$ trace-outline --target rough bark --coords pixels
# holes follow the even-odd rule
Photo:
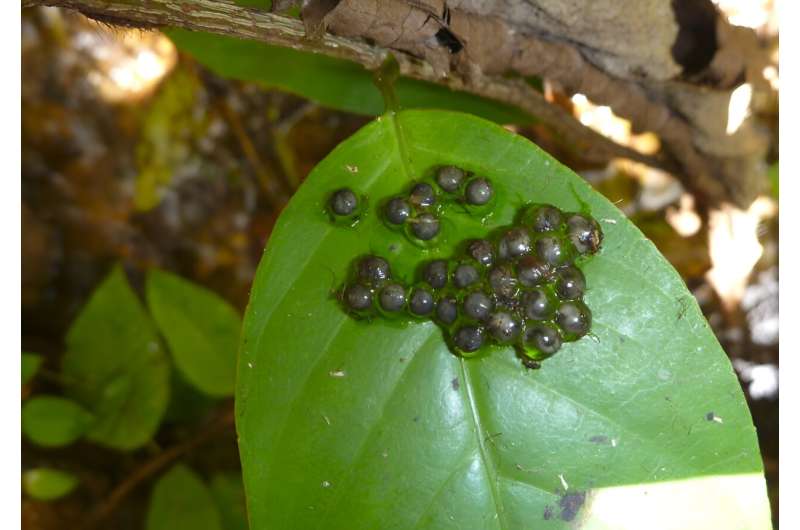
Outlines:
[[[745,80],[760,90],[760,73],[765,63],[753,33],[726,25],[713,9],[698,9],[699,2],[672,0],[451,0],[320,0],[303,3],[308,29],[322,37],[308,40],[300,22],[263,11],[238,7],[225,1],[201,0],[44,0],[25,3],[67,6],[96,17],[150,25],[175,26],[253,39],[356,61],[371,69],[378,68],[390,51],[397,57],[402,75],[443,84],[521,107],[599,158],[618,155],[677,173],[686,186],[710,204],[727,201],[746,206],[761,190],[763,157],[769,140],[747,119],[733,135],[726,132],[728,103],[732,90]],[[611,106],[616,113],[631,120],[636,130],[654,132],[662,139],[662,153],[655,157],[647,157],[588,130],[523,83],[507,78],[512,75],[541,76],[568,93],[585,93],[593,102]]]

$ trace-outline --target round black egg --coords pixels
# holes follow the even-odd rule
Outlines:
[[[440,259],[438,260],[434,260],[425,265],[422,272],[423,280],[435,289],[439,289],[443,288],[447,285],[448,275],[448,261]]]
[[[494,260],[494,250],[492,244],[488,240],[482,239],[478,239],[470,242],[467,248],[467,254],[483,266],[491,266]]]
[[[341,188],[341,189],[334,191],[329,198],[329,207],[332,213],[338,216],[348,216],[354,213],[358,207],[358,198],[352,190],[348,188]]]
[[[458,329],[453,336],[453,342],[457,348],[463,352],[471,353],[480,349],[484,343],[485,337],[485,332],[482,326],[465,325]]]
[[[589,309],[583,302],[577,301],[568,301],[559,305],[556,314],[556,321],[564,333],[565,337],[570,339],[575,340],[585,335],[590,330],[592,317]]]
[[[535,288],[524,293],[522,299],[522,309],[526,317],[533,320],[547,320],[552,317],[554,309],[554,305],[544,290],[539,288]]]
[[[490,315],[487,321],[486,326],[489,332],[496,341],[500,344],[507,344],[513,342],[518,336],[520,329],[520,324],[509,312],[496,312]]]
[[[557,352],[560,348],[562,344],[562,339],[557,329],[552,326],[544,324],[537,324],[527,329],[525,335],[525,345],[531,347],[548,356]]]
[[[527,230],[522,227],[514,227],[503,234],[499,242],[499,255],[501,259],[516,258],[530,253],[531,249],[531,239]]]
[[[539,238],[536,242],[535,246],[536,250],[536,254],[540,260],[549,265],[554,266],[562,264],[568,257],[567,251],[559,237],[549,235]]]
[[[464,171],[457,167],[453,166],[443,166],[438,169],[436,175],[436,181],[440,188],[445,191],[451,193],[458,191],[466,175]]]
[[[465,295],[462,305],[463,314],[469,318],[479,321],[484,321],[489,317],[494,306],[492,299],[486,294],[480,291],[475,291]]]
[[[387,202],[384,207],[384,216],[389,223],[395,225],[402,225],[411,215],[411,205],[404,198],[398,197],[394,197]]]
[[[535,256],[531,255],[527,255],[520,258],[517,262],[516,268],[517,272],[517,277],[521,285],[528,287],[537,286],[547,282],[551,271],[551,267]]]
[[[432,293],[426,289],[417,287],[413,290],[409,298],[408,304],[408,308],[411,314],[415,316],[426,316],[431,314],[435,307],[435,301]]]
[[[392,283],[384,286],[381,290],[378,298],[380,306],[384,311],[391,313],[402,311],[405,307],[407,298],[405,289],[401,284]]]
[[[490,288],[499,298],[511,299],[517,296],[518,288],[518,281],[514,274],[513,267],[507,263],[502,263],[493,267],[489,272],[487,276]]]
[[[419,208],[428,208],[432,206],[436,203],[436,193],[434,189],[430,184],[422,182],[414,185],[411,190],[409,196],[409,202]]]
[[[567,219],[567,235],[577,251],[581,254],[593,254],[598,251],[602,242],[603,234],[598,224],[594,219],[590,219],[581,214],[572,214]]]
[[[440,221],[436,216],[430,213],[424,213],[411,220],[410,227],[412,234],[418,239],[425,241],[431,240],[439,234],[440,230]]]
[[[372,293],[368,287],[357,283],[348,285],[343,292],[343,298],[346,305],[349,309],[357,311],[363,311],[369,309],[372,305]]]
[[[526,217],[532,229],[537,232],[556,231],[561,227],[564,221],[562,211],[551,205],[543,204],[531,207]]]
[[[452,296],[445,296],[439,300],[436,306],[436,319],[441,323],[448,326],[453,324],[458,318],[458,307],[457,300]]]
[[[358,278],[363,284],[376,288],[382,286],[385,282],[391,278],[391,271],[389,263],[383,258],[378,256],[370,255],[361,258],[357,263],[356,270]]]
[[[480,279],[480,274],[476,267],[470,264],[459,264],[456,268],[453,274],[453,282],[457,288],[465,288],[479,281]]]
[[[574,266],[570,265],[559,267],[556,272],[556,284],[555,288],[558,295],[562,300],[572,300],[579,299],[584,293],[586,289],[586,280],[581,270]]]
[[[494,194],[494,190],[492,184],[486,179],[481,177],[470,179],[465,188],[465,199],[468,204],[478,206],[483,206],[490,202]]]

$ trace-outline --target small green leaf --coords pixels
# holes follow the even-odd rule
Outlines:
[[[235,382],[238,341],[241,325],[241,319],[237,311],[217,294],[180,277],[163,271],[153,270],[148,273],[146,290],[148,304],[155,321],[166,340],[177,367],[189,382],[205,393],[214,396],[227,396],[233,394]]]
[[[222,518],[223,528],[226,530],[248,530],[245,495],[241,475],[240,473],[218,473],[212,477],[210,484],[211,492],[215,499]]]
[[[34,376],[38,371],[42,363],[42,358],[40,355],[31,353],[22,353],[21,369],[22,375],[22,385],[27,384]]]
[[[372,73],[355,63],[291,49],[267,45],[262,43],[205,33],[174,29],[166,32],[179,49],[191,55],[199,62],[221,76],[260,83],[267,87],[281,89],[307,98],[329,107],[359,114],[378,115],[384,111],[384,103],[381,94],[372,81]],[[436,108],[465,111],[501,123],[531,123],[534,119],[517,108],[430,83],[402,78],[394,86],[401,108]]]
[[[203,530],[222,530],[220,515],[210,491],[199,476],[183,465],[176,465],[159,479],[153,489],[147,514],[146,525],[146,530],[173,530],[180,529]]]
[[[56,396],[37,396],[25,402],[22,408],[22,431],[33,443],[45,447],[58,447],[67,445],[75,441],[87,431],[92,424],[93,416],[76,403],[70,400]]]
[[[77,486],[78,480],[75,476],[68,472],[47,468],[37,468],[26,471],[22,474],[22,481],[23,491],[29,496],[35,499],[45,501],[50,501],[55,500],[68,494]]]
[[[67,337],[67,350],[63,359],[63,373],[67,382],[67,394],[95,414],[96,422],[86,437],[105,446],[123,450],[131,450],[142,446],[150,440],[158,428],[166,408],[169,395],[169,363],[152,322],[129,285],[124,272],[120,267],[115,267],[95,291],[69,330]]]

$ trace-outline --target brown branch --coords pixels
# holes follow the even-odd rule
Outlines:
[[[143,464],[116,486],[104,501],[98,505],[87,517],[84,524],[84,530],[90,530],[95,528],[111,516],[124,499],[128,497],[137,487],[170,464],[234,425],[234,411],[231,403],[227,403],[215,418],[200,431],[186,441],[162,452]]]
[[[23,6],[48,5],[75,9],[91,17],[113,23],[143,27],[174,27],[241,38],[356,62],[370,70],[378,69],[390,53],[397,59],[401,76],[446,86],[454,90],[463,91],[517,107],[537,118],[567,142],[578,147],[586,158],[597,161],[605,161],[615,158],[625,158],[673,173],[688,187],[703,196],[703,189],[696,189],[694,182],[671,157],[647,155],[617,143],[585,126],[563,109],[547,102],[541,94],[522,80],[484,75],[478,72],[467,77],[455,72],[445,75],[429,63],[401,51],[370,45],[357,39],[340,37],[328,33],[317,39],[307,39],[302,21],[255,9],[242,7],[225,0],[24,0]]]

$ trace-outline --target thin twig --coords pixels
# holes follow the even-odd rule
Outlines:
[[[170,464],[234,425],[234,410],[231,402],[226,404],[212,421],[206,425],[197,433],[184,442],[165,450],[143,464],[116,486],[104,501],[99,504],[88,516],[84,526],[84,530],[91,530],[110,517],[118,507],[137,487]]]

